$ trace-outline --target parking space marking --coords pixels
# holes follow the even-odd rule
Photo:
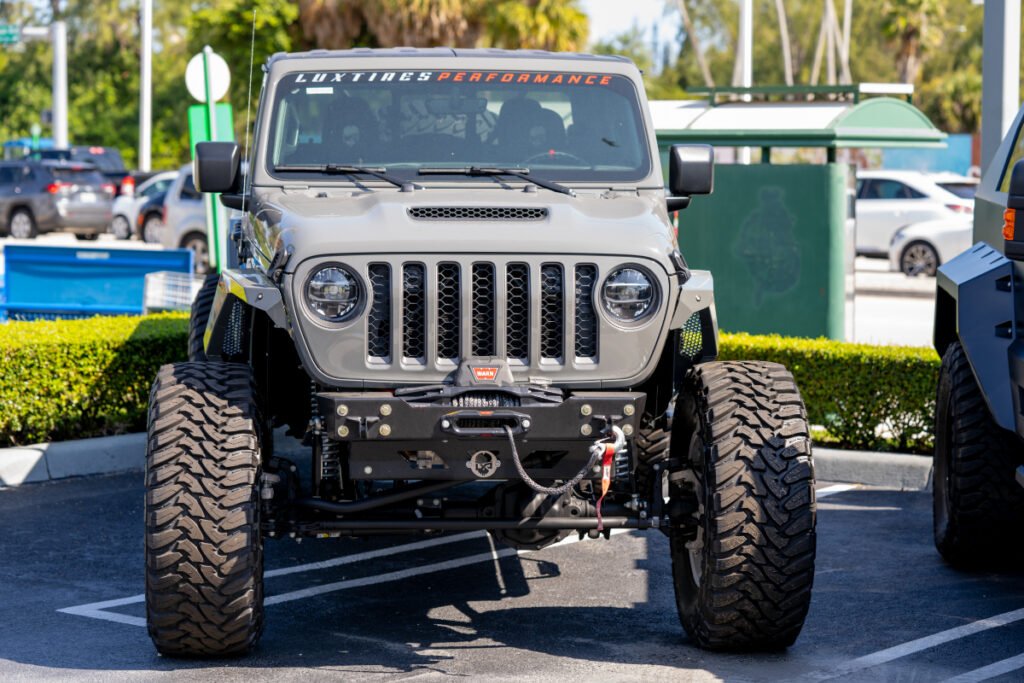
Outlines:
[[[265,578],[269,578],[325,569],[486,537],[490,542],[490,552],[483,553],[357,579],[346,580],[269,596],[265,600],[266,606],[312,597],[326,593],[401,580],[409,577],[462,567],[489,561],[494,563],[498,586],[504,593],[504,582],[500,565],[501,559],[515,555],[526,555],[536,551],[507,548],[498,550],[487,531],[478,531],[438,537],[315,562],[276,569],[265,572]],[[112,608],[145,602],[144,593],[132,596],[57,609],[62,613],[142,627],[147,624],[144,618],[108,611]],[[816,495],[818,499],[859,488],[853,484],[836,484],[818,489]],[[577,537],[571,536],[548,548],[552,548],[577,542]],[[624,528],[610,531],[613,535],[630,531]]]
[[[983,619],[907,642],[849,661],[830,671],[808,674],[808,680],[823,681],[841,677],[883,664],[953,641],[996,628],[1024,620],[1024,608],[1022,608]]]
[[[836,494],[857,489],[861,486],[857,484],[837,484],[818,489],[815,491],[816,499],[824,498]]]
[[[979,683],[1024,668],[1024,654],[1020,654],[951,678],[946,680],[944,683]]]

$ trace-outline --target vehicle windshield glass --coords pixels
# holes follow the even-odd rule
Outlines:
[[[310,165],[338,165],[383,168],[400,178],[416,178],[419,167],[527,167],[533,176],[560,181],[640,181],[648,175],[651,165],[644,126],[635,88],[629,78],[611,74],[513,71],[435,70],[431,71],[364,71],[292,73],[283,77],[277,86],[268,157],[268,170],[274,177],[291,180],[319,174]],[[307,167],[287,172],[287,166]]]
[[[959,197],[965,199],[974,199],[977,188],[977,183],[945,182],[937,184],[941,187]]]

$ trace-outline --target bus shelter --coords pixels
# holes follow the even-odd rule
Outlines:
[[[855,170],[851,164],[836,162],[838,148],[927,147],[943,146],[945,137],[911,101],[912,85],[862,84],[851,86],[744,88],[720,88],[700,91],[707,99],[650,102],[652,116],[665,169],[669,146],[680,143],[704,143],[719,148],[751,148],[757,163],[718,164],[713,195],[695,200],[679,217],[679,244],[691,267],[711,270],[715,275],[716,305],[720,327],[724,330],[852,340],[855,239]],[[774,148],[824,148],[824,163],[772,163]]]

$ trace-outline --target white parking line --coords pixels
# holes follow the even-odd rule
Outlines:
[[[499,563],[500,559],[514,555],[525,555],[536,551],[519,551],[509,548],[498,551],[492,542],[489,552],[372,576],[336,582],[267,597],[264,604],[271,605],[311,597],[330,592],[400,580],[414,576],[466,566],[487,561],[494,561],[499,588],[504,588]],[[267,571],[264,577],[269,578],[329,568],[401,554],[438,546],[466,541],[485,536],[490,538],[486,532],[468,532],[449,536],[442,536],[411,543],[343,556],[326,560]],[[112,608],[145,602],[145,595],[139,594],[133,596],[57,609],[58,612],[142,627],[146,625],[145,619],[108,611]],[[858,488],[858,485],[838,484],[819,489],[816,493],[818,499]],[[572,536],[548,548],[571,544],[578,541],[578,537]],[[611,530],[612,535],[630,531],[626,529]]]
[[[946,680],[944,683],[978,683],[1024,668],[1024,654],[1020,654],[951,678]]]
[[[836,494],[841,493],[859,488],[861,485],[853,484],[837,484],[818,489],[815,491],[816,499],[824,498]]]
[[[1024,608],[1022,608],[970,623],[920,638],[851,660],[830,671],[807,674],[806,679],[817,681],[831,680],[896,660],[943,644],[989,630],[1007,625],[1024,619]]]

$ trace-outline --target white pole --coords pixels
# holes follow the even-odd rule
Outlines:
[[[740,53],[739,86],[747,88],[752,87],[753,81],[753,31],[752,27],[753,13],[752,0],[740,0],[740,17],[738,43]],[[748,165],[751,161],[751,148],[742,146],[739,150],[739,163]],[[747,94],[743,99],[747,101],[751,99]]]
[[[138,169],[147,173],[151,168],[151,134],[152,108],[151,104],[152,86],[152,0],[141,0],[141,9],[140,104],[139,138]]]
[[[53,50],[52,83],[53,132],[55,148],[64,149],[69,146],[68,131],[67,63],[67,36],[66,25],[64,21],[54,21],[51,26],[51,38]]]
[[[1014,119],[1020,103],[1019,94],[1021,1],[1017,0],[986,0],[984,5],[983,44],[983,67],[981,168],[984,173],[995,154],[1003,137]]]

